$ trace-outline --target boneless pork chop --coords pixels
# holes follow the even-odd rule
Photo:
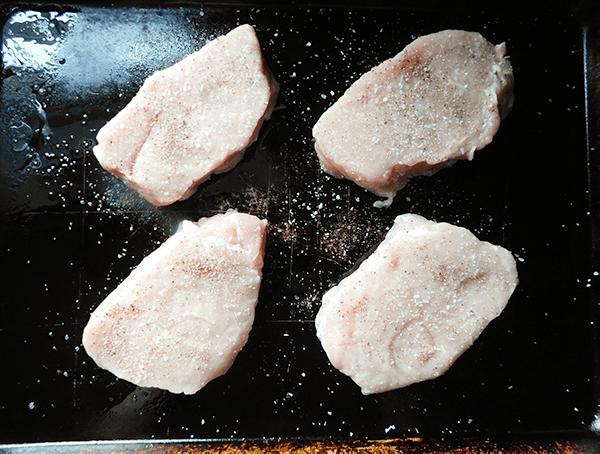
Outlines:
[[[448,30],[418,38],[396,56],[382,63],[358,79],[333,106],[324,113],[313,128],[316,150],[323,169],[334,176],[349,179],[366,189],[388,199],[375,204],[380,207],[390,205],[396,192],[405,186],[409,177],[417,175],[429,175],[462,159],[473,159],[475,151],[489,144],[499,128],[501,119],[510,112],[513,102],[513,77],[511,65],[505,57],[506,49],[504,44],[494,46],[477,33],[454,30]]]
[[[267,222],[250,215],[232,211],[195,222],[184,221],[180,230],[142,261],[139,265],[94,311],[84,331],[83,342],[86,351],[99,366],[126,380],[143,387],[154,387],[168,390],[174,393],[195,393],[213,379],[227,372],[238,353],[245,344],[252,326],[262,274]]]
[[[129,104],[98,132],[94,153],[103,167],[124,180],[154,205],[162,206],[190,197],[211,174],[229,171],[242,159],[245,149],[256,140],[260,127],[273,110],[278,87],[263,58],[258,40],[253,28],[248,25],[243,25],[214,40],[173,66],[149,77]]]
[[[406,214],[396,218],[394,225],[376,251],[361,263],[357,270],[326,293],[316,319],[317,334],[333,366],[352,378],[361,388],[364,394],[384,392],[436,377],[444,373],[465,350],[470,347],[490,321],[499,315],[506,305],[518,282],[515,260],[506,249],[479,240],[467,229],[444,223],[435,223],[416,215]]]

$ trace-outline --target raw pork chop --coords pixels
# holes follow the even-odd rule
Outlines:
[[[477,33],[463,31],[449,30],[418,38],[392,59],[387,60],[358,79],[335,104],[324,113],[313,128],[316,150],[323,169],[334,176],[349,179],[371,192],[388,199],[375,205],[381,207],[390,205],[396,192],[405,186],[409,177],[417,175],[430,175],[460,159],[473,159],[475,151],[489,144],[499,128],[500,120],[510,112],[513,102],[513,78],[511,64],[505,59],[506,49],[504,44],[494,46]]]
[[[161,388],[176,393],[194,394],[208,382],[227,371],[246,342],[252,326],[262,274],[267,222],[250,215],[231,211],[195,222],[184,221],[181,229],[141,262],[139,266],[110,294],[92,314],[83,334],[83,344],[87,352],[99,366],[122,378],[140,386]]]
[[[279,86],[266,67],[254,29],[248,25],[243,25],[211,42],[173,66],[149,77],[129,104],[99,131],[94,152],[100,163],[106,170],[120,177],[154,205],[162,206],[190,197],[196,190],[198,185],[210,177],[211,173],[221,173],[231,170],[242,158],[246,147],[255,141],[262,123],[271,114]]]
[[[393,227],[374,253],[361,263],[357,270],[326,293],[316,319],[317,334],[333,366],[352,378],[362,389],[363,394],[379,393],[437,377],[445,372],[454,362],[477,338],[490,321],[502,312],[518,282],[515,260],[507,250],[479,240],[467,229],[444,223],[435,223],[416,215],[406,214],[397,217]]]

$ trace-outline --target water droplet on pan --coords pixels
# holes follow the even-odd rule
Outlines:
[[[33,136],[34,132],[32,128],[27,124],[20,120],[19,120],[17,125],[11,126],[13,141],[13,151],[19,152],[25,150],[29,145]]]

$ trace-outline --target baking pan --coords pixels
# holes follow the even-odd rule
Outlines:
[[[410,451],[446,449],[460,446],[594,449],[598,427],[597,259],[598,191],[598,10],[591,2],[573,6],[546,2],[542,8],[496,6],[483,9],[468,2],[426,2],[410,5],[357,2],[342,4],[78,4],[4,4],[2,10],[3,29],[0,116],[0,241],[2,294],[0,304],[0,450],[164,450],[245,447],[264,449],[393,447]],[[517,260],[520,282],[506,309],[442,377],[383,394],[364,396],[353,382],[330,365],[315,334],[314,319],[324,292],[335,284],[381,241],[397,214],[412,213],[470,228],[479,238],[508,248]],[[97,367],[82,348],[81,333],[92,311],[142,259],[171,235],[183,219],[195,220],[234,208],[269,220],[266,260],[256,316],[250,339],[228,372],[191,397],[137,387]],[[466,161],[428,177],[414,178],[396,197],[390,209],[373,208],[376,197],[348,181],[332,178],[320,170],[311,133],[315,121],[362,73],[395,54],[418,36],[450,28],[478,31],[494,44],[506,42],[515,77],[515,105],[491,144]],[[191,199],[156,209],[100,167],[92,152],[97,131],[130,100],[147,76],[174,63],[242,22],[255,26],[269,68],[282,86],[276,110],[242,160],[231,172],[210,178]]]

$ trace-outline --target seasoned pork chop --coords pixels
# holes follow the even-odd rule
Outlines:
[[[462,159],[473,159],[475,151],[488,145],[499,128],[500,120],[511,110],[513,102],[513,77],[511,65],[505,57],[506,49],[504,44],[494,46],[477,33],[453,30],[448,30],[418,38],[397,55],[366,73],[351,86],[342,97],[321,116],[313,130],[316,150],[323,169],[334,176],[349,179],[364,188],[388,200],[375,204],[380,207],[390,205],[396,192],[406,185],[408,178],[417,175],[429,175]]]
[[[490,321],[499,315],[506,305],[518,282],[515,260],[508,250],[479,240],[467,229],[444,223],[435,223],[416,215],[406,214],[397,217],[392,228],[374,253],[361,263],[357,270],[326,293],[316,319],[317,334],[333,366],[352,378],[361,388],[364,394],[379,393],[437,377],[445,372],[466,349],[470,347]]]
[[[198,185],[208,179],[212,173],[222,173],[230,170],[242,159],[245,149],[256,140],[262,122],[271,115],[279,85],[270,73],[263,58],[258,40],[253,28],[248,25],[243,25],[211,42],[173,66],[149,77],[131,102],[98,132],[94,153],[103,167],[124,180],[154,205],[161,206],[191,197]]]
[[[252,326],[262,274],[267,222],[250,215],[231,211],[195,222],[184,221],[180,230],[146,258],[94,311],[84,331],[83,342],[86,351],[99,366],[122,378],[140,386],[161,388],[176,393],[193,394],[213,379],[227,372],[238,353],[245,344]]]

